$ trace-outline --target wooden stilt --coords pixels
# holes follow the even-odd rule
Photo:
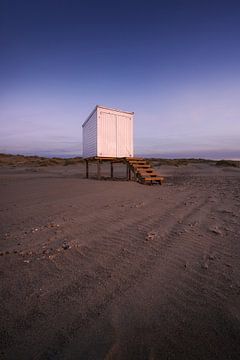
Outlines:
[[[125,172],[127,180],[134,180],[143,184],[147,184],[152,185],[156,183],[162,184],[164,179],[161,175],[160,177],[151,166],[151,164],[146,160],[142,158],[115,158],[111,157],[107,158],[101,157],[93,157],[91,158],[85,159],[86,163],[86,178],[90,177],[89,167],[92,161],[96,166],[96,175],[98,180],[102,179],[101,174],[101,165],[106,162],[110,163],[110,176],[112,180],[114,177],[114,163],[121,163],[126,165]]]
[[[85,160],[86,164],[86,178],[90,177],[89,176],[89,165],[88,160]]]
[[[101,178],[101,163],[99,159],[97,162],[97,177],[99,181]]]
[[[129,164],[126,164],[127,168],[126,172],[127,170],[127,180],[130,180],[131,178],[131,170]]]
[[[111,179],[113,179],[113,162],[111,162]]]

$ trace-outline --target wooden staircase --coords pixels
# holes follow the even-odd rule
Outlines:
[[[142,158],[126,158],[129,167],[130,173],[133,172],[135,180],[143,184],[150,184],[157,183],[162,184],[164,178],[158,175],[155,171],[151,166],[148,161]]]

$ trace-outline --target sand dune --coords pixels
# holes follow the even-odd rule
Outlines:
[[[1,168],[1,195],[0,223],[1,227],[0,261],[1,281],[1,357],[8,359],[238,359],[240,351],[240,191],[240,169],[216,167],[210,164],[196,164],[179,167],[161,166],[161,174],[167,177],[164,186],[145,186],[132,182],[87,180],[83,178],[83,164],[73,166],[48,168]],[[121,167],[117,170],[121,176]]]

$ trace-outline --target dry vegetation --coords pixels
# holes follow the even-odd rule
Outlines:
[[[9,154],[0,154],[0,166],[14,166],[12,167],[21,166],[34,166],[39,167],[59,165],[65,166],[77,164],[81,163],[84,161],[82,157],[66,158],[52,157],[52,158],[36,156],[13,155]],[[148,158],[149,162],[154,166],[166,165],[179,167],[180,166],[185,166],[189,164],[194,164],[201,163],[210,164],[218,166],[240,167],[240,161],[226,160],[221,160],[217,161],[213,160],[188,158],[188,159],[183,158],[181,159],[172,159],[152,158]]]
[[[224,166],[236,167],[240,167],[240,161],[232,160],[221,160],[216,163],[217,166],[222,166],[226,167]]]
[[[210,164],[214,164],[217,162],[213,160],[208,160],[199,158],[199,159],[190,158],[186,159],[187,158],[177,159],[169,159],[153,158],[149,159],[149,160],[153,166],[158,166],[165,165],[174,166],[179,167],[177,166],[182,166],[190,164],[203,163]]]
[[[67,159],[55,157],[51,158],[35,156],[14,155],[8,154],[0,154],[0,166],[14,166],[12,167],[19,166],[48,166],[61,165],[65,166],[80,163],[84,160],[80,157],[68,158]]]

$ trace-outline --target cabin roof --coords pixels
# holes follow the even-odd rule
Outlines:
[[[97,109],[98,108],[100,108],[108,110],[120,112],[133,115],[135,113],[133,112],[123,111],[123,110],[111,108],[100,105],[96,105],[92,112],[90,114],[87,118],[82,125],[83,128],[85,125],[91,117],[93,114]]]

